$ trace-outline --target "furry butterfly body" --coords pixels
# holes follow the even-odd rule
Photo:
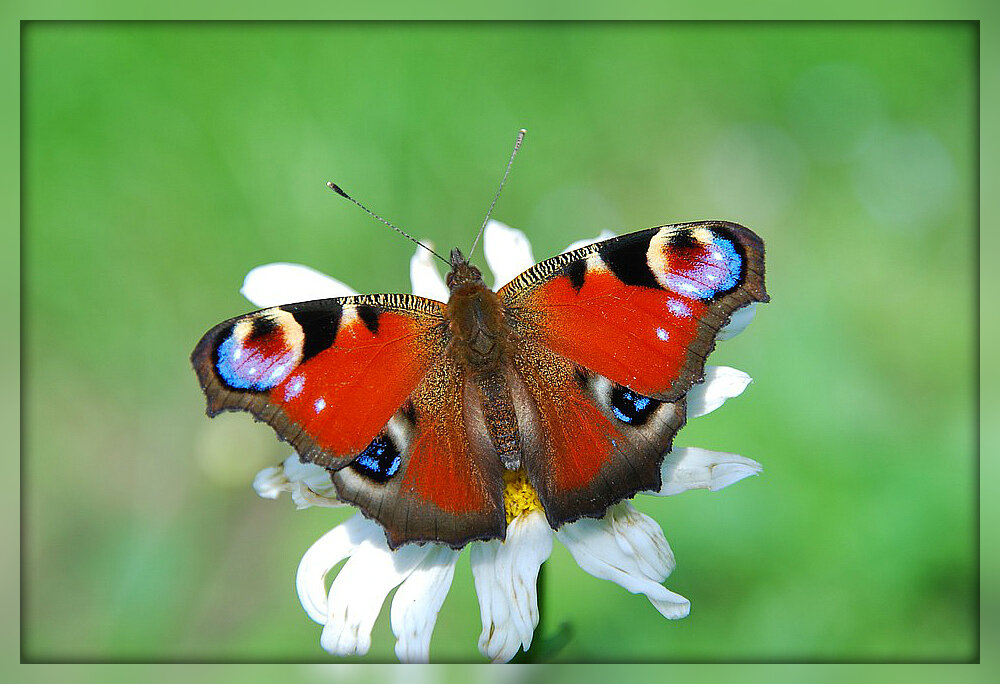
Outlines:
[[[685,394],[703,377],[705,358],[733,312],[754,302],[766,302],[763,243],[753,232],[735,223],[712,221],[658,227],[599,242],[536,264],[494,294],[458,250],[452,251],[447,303],[409,295],[365,295],[298,303],[266,309],[225,321],[205,334],[191,358],[208,401],[209,416],[225,410],[247,410],[295,447],[301,459],[327,469],[340,499],[353,504],[382,525],[392,548],[408,542],[440,542],[458,548],[475,539],[504,538],[506,527],[503,496],[505,473],[521,471],[536,491],[552,528],[580,518],[602,516],[608,507],[641,491],[659,489],[661,464],[685,418]]]

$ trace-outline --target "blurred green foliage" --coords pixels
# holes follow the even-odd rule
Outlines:
[[[33,23],[23,33],[24,274],[23,655],[30,661],[330,661],[294,595],[294,569],[308,544],[350,514],[260,500],[248,486],[256,470],[288,455],[267,428],[235,414],[209,421],[187,357],[200,335],[217,321],[251,309],[237,291],[251,267],[276,260],[306,263],[365,291],[406,291],[410,246],[322,187],[332,179],[387,218],[444,248],[469,245],[492,195],[517,127],[530,131],[495,217],[527,232],[540,259],[605,228],[621,232],[676,221],[723,217],[750,225],[767,240],[770,303],[744,335],[719,347],[711,360],[748,370],[756,381],[742,398],[684,428],[677,443],[740,452],[764,463],[764,475],[728,490],[637,502],[663,525],[679,563],[667,586],[693,600],[689,619],[667,622],[642,598],[584,574],[558,544],[547,566],[546,629],[569,622],[574,637],[558,657],[567,661],[953,661],[974,658],[978,648],[977,435],[975,422],[976,34],[972,23],[773,24]],[[432,657],[444,661],[477,661],[478,609],[467,561],[461,560],[432,642]],[[393,661],[386,610],[376,625],[370,661]]]

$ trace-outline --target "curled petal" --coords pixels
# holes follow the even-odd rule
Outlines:
[[[257,494],[262,498],[275,499],[284,491],[288,491],[289,481],[285,476],[282,466],[280,465],[265,468],[258,472],[255,477],[252,485]]]
[[[321,638],[321,646],[330,653],[336,655],[363,655],[369,650],[371,643],[371,630],[388,593],[406,579],[419,565],[430,552],[431,545],[418,546],[410,544],[393,551],[388,548],[383,530],[376,524],[370,523],[374,529],[355,548],[333,582],[329,591],[326,621]]]
[[[669,575],[675,565],[673,554],[658,524],[650,518],[639,512],[626,501],[611,507],[603,519],[582,519],[563,526],[555,533],[583,570],[596,577],[614,582],[631,592],[645,594],[660,613],[669,619],[685,617],[690,611],[690,602],[659,584]]]
[[[447,301],[449,297],[449,291],[436,266],[435,257],[425,249],[418,247],[410,262],[410,277],[413,294],[443,302]]]
[[[326,624],[328,611],[328,594],[325,583],[325,578],[329,571],[341,561],[351,555],[362,542],[383,533],[377,524],[366,519],[359,512],[320,538],[307,550],[299,564],[296,577],[296,589],[303,608],[312,620],[320,624]]]
[[[609,239],[615,237],[615,233],[609,230],[603,230],[596,238],[579,240],[572,243],[563,250],[563,253],[569,252],[586,246],[591,244]]]
[[[487,262],[494,276],[493,290],[498,290],[522,272],[533,266],[535,262],[531,249],[530,243],[524,233],[495,220],[491,219],[486,226],[483,239],[485,256]]]
[[[725,366],[705,366],[705,379],[692,387],[687,396],[687,418],[693,418],[707,414],[719,408],[729,399],[741,395],[753,379],[747,374],[737,369]]]
[[[297,302],[328,298],[349,296],[357,293],[345,284],[304,265],[280,262],[260,266],[253,269],[247,274],[240,292],[247,299],[256,306],[263,308]]]
[[[293,454],[281,464],[261,470],[254,479],[253,486],[258,495],[264,498],[276,499],[282,492],[289,492],[298,509],[302,509],[312,506],[335,507],[346,505],[336,499],[336,492],[329,474],[326,470],[311,463],[302,463],[297,454]]]
[[[757,304],[754,302],[749,305],[742,308],[735,312],[731,317],[730,322],[719,331],[716,339],[720,341],[729,339],[741,333],[754,319],[756,312]]]
[[[717,491],[747,477],[759,474],[762,470],[762,466],[754,460],[734,454],[691,447],[680,447],[674,449],[667,455],[661,468],[662,485],[660,491],[651,493],[660,496],[674,495],[692,489],[702,488]]]
[[[391,607],[390,619],[393,632],[397,638],[395,652],[401,662],[428,662],[431,635],[439,612],[451,585],[459,552],[446,546],[435,544],[420,564],[403,582],[394,595]]]
[[[495,662],[508,662],[520,648],[529,649],[534,630],[538,623],[537,588],[536,584],[539,568],[551,553],[553,540],[552,532],[543,514],[537,510],[517,516],[508,526],[505,542],[494,540],[475,544],[469,555],[480,606],[483,629],[479,639],[480,652]]]

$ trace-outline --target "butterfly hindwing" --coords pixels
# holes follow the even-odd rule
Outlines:
[[[752,231],[732,223],[710,222],[659,227],[604,241],[544,261],[517,277],[499,292],[517,351],[516,365],[529,391],[538,417],[539,447],[526,450],[524,466],[554,527],[583,516],[601,516],[608,506],[641,491],[660,488],[660,466],[674,435],[685,422],[684,394],[703,377],[705,359],[734,310],[756,301],[767,301],[763,278],[763,244]]]
[[[458,548],[475,539],[504,538],[506,525],[503,503],[502,468],[489,440],[476,438],[476,427],[468,424],[475,420],[463,370],[450,356],[443,356],[432,367],[401,410],[389,422],[387,427],[355,461],[332,475],[339,498],[355,505],[385,528],[389,545],[393,548],[407,542],[438,541]]]
[[[683,425],[685,418],[683,402],[662,402],[638,395],[542,347],[523,347],[516,361],[516,367],[524,382],[537,420],[532,440],[526,440],[523,465],[540,498],[550,525],[554,527],[581,517],[601,516],[608,506],[642,491],[659,489],[660,483],[660,461],[669,449],[673,435]]]

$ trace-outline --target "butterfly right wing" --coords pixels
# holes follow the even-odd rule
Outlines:
[[[535,409],[536,438],[524,464],[553,528],[579,517],[601,516],[607,507],[640,491],[660,488],[660,465],[686,415],[685,394],[703,377],[705,362],[720,332],[735,311],[754,302],[766,302],[763,242],[749,229],[729,222],[709,221],[657,227],[600,242],[548,259],[527,270],[499,291],[506,317],[516,341],[515,365],[529,393],[519,404]]]

